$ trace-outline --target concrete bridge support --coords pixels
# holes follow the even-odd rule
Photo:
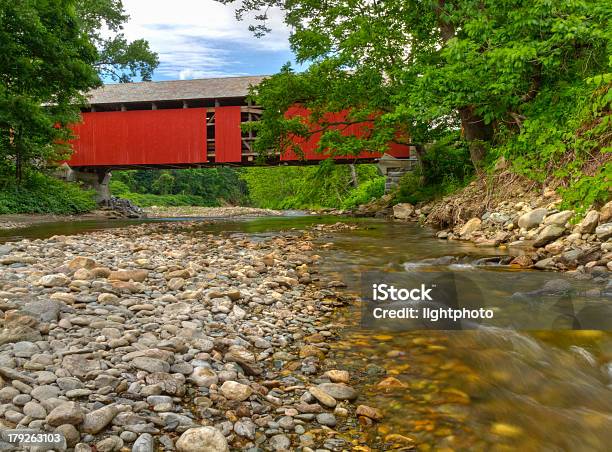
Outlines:
[[[379,160],[377,165],[380,171],[386,178],[385,189],[385,193],[388,193],[397,186],[402,176],[408,172],[413,170],[418,163],[418,160],[413,158],[405,159],[399,159],[388,154],[384,154]]]
[[[96,193],[95,200],[101,205],[109,205],[111,198],[110,188],[109,186],[111,175],[110,169],[106,168],[93,168],[86,170],[75,170],[68,167],[63,170],[65,174],[64,178],[69,181],[81,182],[86,188],[94,190]]]

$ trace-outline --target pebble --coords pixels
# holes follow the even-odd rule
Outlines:
[[[27,293],[28,297],[21,310],[5,310],[5,329],[0,338],[0,375],[6,383],[0,389],[0,420],[61,433],[74,451],[118,451],[149,452],[159,449],[195,452],[225,451],[234,446],[270,450],[294,450],[310,427],[337,425],[335,415],[324,411],[337,405],[335,398],[311,383],[304,386],[294,376],[279,377],[278,370],[295,361],[305,381],[348,383],[349,373],[336,368],[323,375],[318,361],[328,353],[327,338],[335,336],[317,310],[329,311],[334,292],[326,288],[325,301],[312,281],[318,279],[311,242],[314,233],[280,233],[262,240],[245,235],[206,234],[196,231],[184,232],[188,225],[159,223],[38,240],[25,239],[6,249],[0,265],[0,286],[9,303]],[[28,260],[15,255],[27,248]],[[3,265],[18,260],[19,266]],[[299,332],[308,331],[307,341]],[[325,225],[315,233],[326,233]]]

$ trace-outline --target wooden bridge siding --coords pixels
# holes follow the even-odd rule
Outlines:
[[[215,126],[215,163],[222,163],[233,162],[240,163],[242,160],[242,151],[241,112],[241,106],[222,106],[215,108],[214,116]]]
[[[206,129],[205,124],[206,108],[192,108],[186,109],[140,110],[117,112],[82,112],[82,122],[72,127],[77,138],[71,141],[75,152],[68,163],[72,166],[170,165],[175,164],[207,163],[206,148]]]
[[[297,155],[292,151],[287,151],[281,156],[281,160],[286,161],[290,161],[303,159],[312,160],[324,160],[331,156],[327,153],[315,152],[322,134],[318,132],[313,134],[307,139],[299,137],[294,137],[293,140],[301,149],[303,153],[303,157]],[[341,125],[334,127],[345,136],[354,136],[359,137],[364,136],[372,125],[369,121],[357,124]],[[410,158],[410,146],[396,143],[391,143],[390,148],[387,153],[397,158]],[[378,158],[383,155],[380,153],[363,151],[357,156],[334,156],[334,159],[356,159],[354,158],[367,159]],[[309,116],[309,111],[305,108],[297,106],[290,108],[285,115],[287,118],[298,116],[305,118]],[[341,112],[326,115],[325,120],[329,122],[340,122],[344,121],[346,117],[346,113]],[[311,129],[316,130],[317,126],[312,124]]]

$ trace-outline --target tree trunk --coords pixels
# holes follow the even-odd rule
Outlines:
[[[13,134],[13,139],[12,144],[14,148],[15,152],[15,176],[17,185],[20,186],[22,181],[23,175],[23,163],[22,152],[21,147],[19,141],[19,137],[21,133],[21,127],[18,132],[18,136],[16,138]]]
[[[486,156],[488,144],[492,139],[494,130],[492,124],[486,124],[481,116],[475,113],[473,105],[459,109],[462,127],[464,136],[468,144],[471,160],[475,168],[479,171],[482,167],[483,161]]]
[[[355,166],[354,164],[349,164],[351,176],[351,183],[354,188],[357,188],[359,185],[358,179]]]

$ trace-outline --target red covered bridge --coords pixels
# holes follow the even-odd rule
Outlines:
[[[251,121],[257,121],[261,113],[261,108],[249,104],[246,99],[250,85],[257,85],[264,77],[258,76],[133,83],[105,85],[89,94],[90,108],[82,112],[83,121],[73,128],[77,138],[72,142],[74,153],[68,164],[74,168],[92,167],[119,168],[158,167],[192,167],[222,164],[246,165],[256,162],[256,154],[252,149],[254,134],[241,131],[241,124]],[[268,163],[313,163],[329,156],[314,152],[319,138],[316,134],[310,139],[299,143],[304,153],[303,158],[289,152],[270,158]],[[389,153],[399,158],[410,158],[409,146],[394,145]],[[362,134],[363,125],[351,125],[342,129],[342,133],[357,135]],[[363,153],[347,160],[374,160],[381,154]],[[304,113],[296,110],[297,115]]]
[[[262,76],[220,78],[117,84],[106,85],[89,93],[89,108],[82,110],[82,122],[73,126],[75,139],[71,142],[74,152],[67,164],[77,172],[78,177],[94,186],[99,191],[101,201],[108,197],[107,185],[109,172],[114,169],[203,167],[217,165],[247,165],[260,163],[252,147],[255,138],[254,133],[241,131],[241,124],[259,120],[262,109],[246,100],[250,85],[256,85],[262,80]],[[315,163],[330,156],[315,152],[321,134],[313,134],[310,139],[298,141],[304,156],[288,152],[267,157],[267,164],[304,164]],[[333,157],[342,162],[372,162],[379,158],[380,154],[365,152],[356,157]],[[399,159],[411,159],[410,146],[392,144],[389,154]],[[360,136],[367,124],[345,126],[341,129],[343,134]],[[289,114],[305,115],[303,110],[295,107]]]

